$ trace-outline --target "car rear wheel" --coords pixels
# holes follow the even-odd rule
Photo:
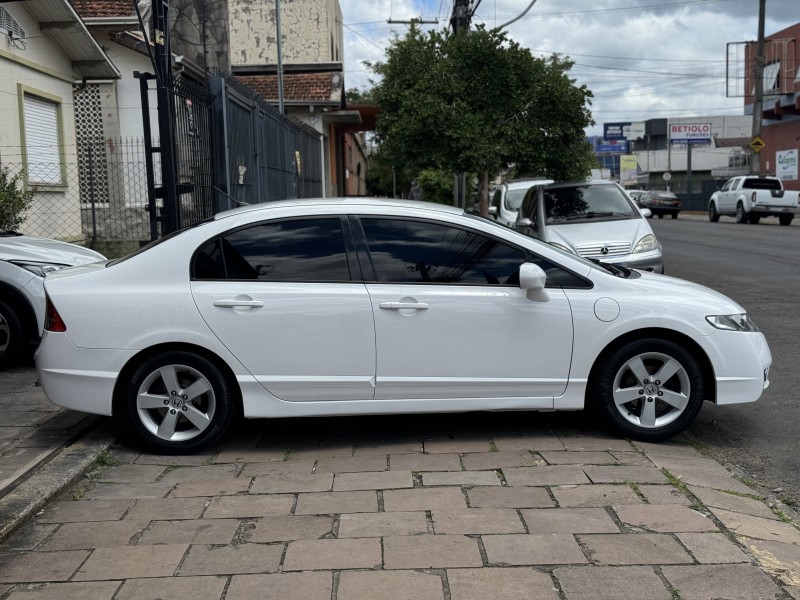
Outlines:
[[[720,216],[716,209],[715,203],[711,202],[709,205],[708,218],[710,222],[718,222],[720,217]]]
[[[677,219],[678,217],[678,213],[673,213],[671,216],[672,219]]]
[[[793,219],[793,215],[779,215],[779,221],[780,225],[787,226],[791,224]]]
[[[148,448],[161,453],[176,454],[192,452],[211,443],[222,435],[229,424],[233,415],[232,400],[225,378],[217,367],[209,359],[187,352],[176,351],[160,354],[146,361],[132,375],[126,395],[125,410],[127,419],[139,440]]]
[[[654,338],[633,341],[616,350],[600,364],[592,388],[602,413],[612,429],[626,437],[646,441],[659,441],[672,437],[687,428],[696,417],[702,405],[703,393],[703,377],[696,359],[687,351],[672,341]]]
[[[744,210],[743,202],[738,202],[737,204],[735,218],[737,223],[744,224],[749,223],[749,213]]]
[[[16,363],[21,359],[26,347],[26,342],[23,338],[23,333],[22,326],[13,308],[4,302],[0,301],[0,368],[4,369]]]

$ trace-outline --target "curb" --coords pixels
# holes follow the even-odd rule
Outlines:
[[[95,463],[99,455],[111,447],[115,440],[115,430],[111,424],[105,423],[95,429],[80,433],[75,443],[65,446],[26,478],[15,486],[13,490],[0,499],[0,543],[4,542],[12,533],[37,513],[49,502],[66,489],[74,485]]]

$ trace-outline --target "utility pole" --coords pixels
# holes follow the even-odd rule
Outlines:
[[[466,33],[469,30],[471,19],[474,14],[474,9],[471,8],[471,0],[454,0],[453,10],[450,22],[454,34]]]
[[[403,24],[413,26],[420,24],[438,24],[438,19],[424,19],[421,17],[417,18],[413,18],[408,20],[397,20],[389,19],[386,23],[393,24]]]
[[[759,0],[759,14],[758,29],[757,52],[755,68],[755,95],[753,109],[752,139],[760,138],[762,127],[763,97],[764,44],[765,30],[765,10],[766,0]],[[760,175],[760,156],[759,152],[753,152],[751,163],[751,170],[755,175]]]

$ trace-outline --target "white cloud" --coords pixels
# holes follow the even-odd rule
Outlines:
[[[597,125],[588,132],[594,134],[601,132],[603,122],[644,120],[654,118],[727,114],[743,114],[743,99],[726,97],[726,44],[757,39],[758,0],[573,0],[568,3],[558,0],[538,0],[528,14],[506,28],[510,36],[538,56],[545,56],[555,52],[570,56],[575,63],[571,74],[578,84],[586,84],[594,94],[592,110]],[[347,87],[369,88],[369,73],[361,62],[381,60],[393,34],[404,35],[407,26],[387,23],[389,19],[438,18],[438,29],[448,28],[453,0],[340,0],[344,17],[345,55],[345,79]],[[473,28],[481,24],[489,28],[503,24],[517,16],[528,6],[530,0],[482,0],[472,21]],[[770,35],[800,21],[795,0],[767,0],[766,34]]]

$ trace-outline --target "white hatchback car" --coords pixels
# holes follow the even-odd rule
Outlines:
[[[27,350],[30,356],[41,335],[44,319],[45,302],[43,280],[46,274],[65,267],[104,260],[104,256],[93,250],[72,244],[51,239],[29,236],[13,232],[0,232],[0,368],[4,368],[20,360]]]
[[[236,209],[158,241],[122,259],[58,271],[46,277],[47,321],[35,362],[45,394],[56,404],[83,412],[122,416],[146,446],[159,452],[191,452],[219,438],[238,409],[249,418],[505,410],[577,410],[594,404],[618,433],[642,440],[660,441],[688,427],[706,399],[721,405],[756,401],[769,384],[770,352],[766,341],[739,304],[719,293],[683,280],[596,264],[483,218],[443,205],[361,198],[284,201]]]
[[[592,180],[581,182],[559,182],[540,189],[533,188],[526,193],[515,228],[526,234],[586,258],[621,266],[660,273],[664,272],[662,249],[644,214],[617,183],[603,180]]]

